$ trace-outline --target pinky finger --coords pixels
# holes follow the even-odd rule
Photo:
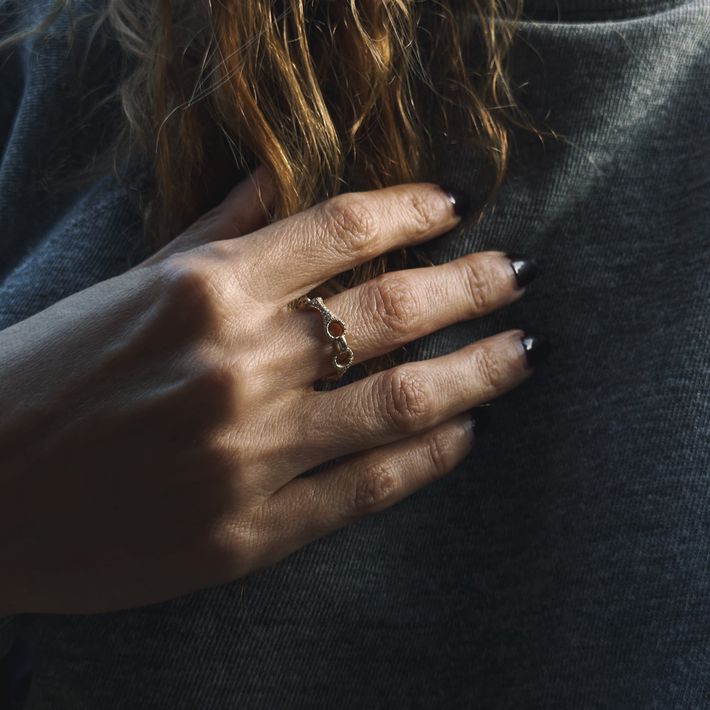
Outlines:
[[[272,564],[314,540],[391,506],[448,473],[471,451],[474,440],[472,421],[468,413],[451,419],[419,435],[369,450],[318,474],[295,479],[279,490],[268,500],[262,513],[262,522],[268,529],[261,538],[270,549],[263,552]]]

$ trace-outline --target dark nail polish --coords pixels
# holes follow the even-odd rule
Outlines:
[[[442,188],[451,202],[455,213],[459,217],[464,218],[468,215],[469,205],[469,201],[466,195],[458,189],[441,186]]]
[[[525,350],[528,368],[532,368],[538,365],[548,356],[551,351],[551,344],[546,336],[538,334],[527,334],[521,338]]]
[[[474,432],[474,438],[480,436],[486,429],[490,423],[492,415],[492,405],[483,405],[472,408],[470,411],[471,418],[473,422]]]
[[[532,258],[522,254],[516,253],[507,253],[506,256],[510,259],[512,268],[515,274],[517,283],[519,288],[523,288],[535,278],[538,270],[536,261]]]

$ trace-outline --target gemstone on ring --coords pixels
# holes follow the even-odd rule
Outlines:
[[[335,347],[335,352],[332,359],[332,363],[336,371],[336,377],[341,377],[350,367],[354,359],[354,354],[352,350],[347,344],[345,337],[346,327],[343,321],[335,316],[331,312],[325,305],[321,297],[311,298],[307,296],[303,296],[297,300],[297,307],[301,309],[308,307],[318,311],[322,318],[325,334]]]

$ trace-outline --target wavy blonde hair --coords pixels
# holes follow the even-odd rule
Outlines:
[[[117,172],[128,163],[147,158],[152,166],[153,186],[144,206],[144,227],[157,246],[168,242],[217,202],[240,177],[260,163],[267,166],[277,186],[274,219],[284,218],[347,189],[372,189],[412,181],[439,181],[441,156],[449,144],[464,144],[482,163],[480,198],[473,208],[478,216],[492,201],[503,180],[509,158],[511,129],[515,126],[538,132],[516,104],[506,65],[523,0],[153,0],[106,0],[106,6],[93,19],[92,37],[107,25],[119,40],[127,61],[123,79],[108,100],[121,102],[123,120],[105,157]],[[403,249],[353,269],[346,284],[335,278],[324,285],[323,294],[349,287],[406,261],[407,251]],[[41,32],[63,11],[71,10],[72,0],[57,0],[42,25],[28,32]],[[27,33],[0,42],[1,48]]]

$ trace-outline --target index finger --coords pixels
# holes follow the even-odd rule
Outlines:
[[[461,196],[432,183],[410,183],[370,191],[346,193],[333,197],[289,218],[273,223],[240,239],[242,252],[254,256],[248,261],[254,265],[250,273],[250,281],[260,299],[266,298],[273,303],[284,305],[336,275],[397,247],[413,245],[449,231],[460,222],[463,205]]]

